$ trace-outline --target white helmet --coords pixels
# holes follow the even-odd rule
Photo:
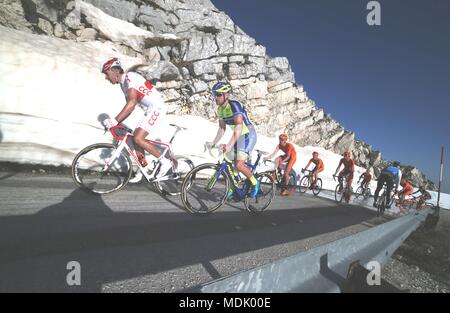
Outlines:
[[[111,68],[116,67],[122,68],[121,64],[118,58],[116,57],[112,57],[108,59],[101,64],[101,73],[104,73]]]

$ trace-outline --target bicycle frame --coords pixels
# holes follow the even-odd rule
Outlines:
[[[233,164],[227,160],[224,153],[223,155],[224,159],[220,165],[219,170],[214,174],[214,178],[213,182],[217,181],[221,175],[227,175],[229,179],[231,184],[231,188],[233,189],[235,195],[241,200],[247,195],[250,184],[248,180],[244,183],[243,188],[239,188],[237,178],[231,170],[234,168]],[[257,166],[260,160],[261,156],[259,153],[254,165],[248,162],[244,163],[251,169],[252,174],[254,174]]]
[[[132,156],[135,162],[139,169],[147,180],[148,182],[152,179],[151,174],[148,174],[144,169],[135,153],[128,143],[130,139],[133,140],[134,135],[132,134],[132,130],[120,124],[113,127],[109,130],[114,138],[119,141],[117,148],[109,160],[107,160],[105,165],[103,169],[105,171],[111,167],[111,163],[121,154],[124,149]],[[175,165],[173,156],[172,143],[176,135],[182,128],[176,127],[176,129],[169,142],[170,143],[155,141],[148,139],[144,139],[153,144],[164,147],[160,157],[158,157],[156,161],[154,161],[155,164],[159,161],[168,153],[170,160],[172,164],[172,170],[174,170]],[[126,135],[122,137],[113,132],[117,129],[122,129],[126,131]]]

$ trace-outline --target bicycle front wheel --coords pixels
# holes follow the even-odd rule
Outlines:
[[[359,186],[356,191],[355,196],[356,199],[360,200],[364,198],[365,198],[364,189],[360,186]]]
[[[172,176],[167,179],[163,181],[155,182],[155,186],[158,190],[158,191],[164,195],[168,195],[175,196],[181,194],[181,188],[183,180],[186,176],[194,167],[194,165],[192,161],[186,157],[182,156],[174,156],[174,163],[176,164],[176,168]]]
[[[309,178],[308,176],[304,176],[300,181],[299,188],[300,193],[304,193],[308,190],[310,183]]]
[[[251,212],[258,213],[264,211],[271,203],[274,197],[275,191],[275,184],[272,175],[268,173],[261,173],[254,176],[260,183],[259,190],[255,198],[245,197],[244,202],[246,209]]]
[[[107,194],[118,190],[124,187],[128,182],[132,173],[131,161],[128,155],[122,153],[115,155],[116,149],[116,145],[105,143],[101,143],[86,147],[77,154],[72,163],[72,176],[73,180],[77,186],[86,191],[97,194]]]
[[[313,194],[317,196],[321,191],[322,189],[322,180],[321,178],[317,178],[315,186],[313,190],[312,189]]]
[[[335,189],[335,194],[334,192],[335,197],[335,201],[339,203],[341,203],[343,201],[345,193],[344,192],[344,191],[339,192],[340,186],[340,184],[338,184]]]
[[[230,187],[230,183],[227,176],[217,173],[220,169],[220,165],[211,163],[208,163],[199,165],[191,170],[184,179],[181,188],[181,199],[186,209],[192,213],[197,214],[205,214],[213,212],[222,206],[226,199],[228,191]]]

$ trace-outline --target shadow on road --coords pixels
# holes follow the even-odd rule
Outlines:
[[[212,266],[211,261],[288,242],[299,240],[334,231],[368,220],[374,216],[374,212],[353,206],[327,206],[301,209],[269,210],[257,216],[238,211],[218,211],[208,216],[195,216],[182,212],[114,212],[108,207],[100,196],[94,196],[77,189],[60,203],[45,208],[34,215],[0,217],[0,292],[13,291],[101,292],[103,284],[130,279],[144,275],[150,275],[200,263],[211,279],[220,277],[219,271]],[[78,261],[81,265],[81,286],[70,287],[66,285],[67,265],[68,261]],[[273,206],[278,205],[275,199]]]

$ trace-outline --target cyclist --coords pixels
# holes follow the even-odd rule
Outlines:
[[[217,82],[212,88],[212,93],[218,106],[217,113],[219,120],[219,129],[213,142],[206,142],[207,146],[212,147],[216,146],[223,136],[228,124],[233,130],[233,135],[227,144],[221,145],[221,149],[226,153],[226,157],[230,163],[233,159],[236,169],[248,178],[252,186],[249,192],[250,197],[256,197],[259,187],[259,182],[252,173],[251,169],[246,166],[245,161],[250,157],[257,140],[255,128],[250,120],[244,107],[238,101],[230,100],[229,95],[232,91],[231,85],[226,82]],[[228,193],[228,198],[232,197],[232,189]]]
[[[119,84],[126,98],[126,104],[120,112],[115,118],[109,118],[104,121],[104,124],[108,129],[115,126],[126,119],[134,110],[137,105],[145,112],[143,117],[139,122],[134,132],[134,141],[136,145],[158,158],[162,155],[156,146],[145,140],[146,136],[150,133],[163,126],[166,122],[165,118],[166,114],[166,107],[160,94],[152,84],[139,74],[134,72],[125,72],[118,58],[112,57],[103,62],[101,66],[101,72],[111,84]],[[165,176],[172,166],[171,161],[164,157],[159,160],[161,164],[157,179]]]
[[[407,182],[405,178],[402,177],[401,181],[400,182],[400,186],[404,188],[398,192],[398,195],[400,203],[404,201],[406,196],[411,195],[413,192],[413,187]]]
[[[279,143],[276,147],[273,153],[264,159],[266,160],[271,158],[277,154],[279,150],[282,150],[285,154],[278,158],[278,164],[277,169],[280,174],[284,162],[288,162],[287,163],[283,178],[283,187],[281,193],[282,196],[286,196],[290,194],[287,188],[290,177],[291,170],[296,161],[296,151],[293,145],[287,142],[288,138],[287,134],[280,134],[279,137]]]
[[[343,184],[342,184],[344,175],[346,178],[347,176],[347,184],[351,191],[352,180],[353,182],[354,168],[355,164],[353,159],[351,159],[351,153],[348,151],[344,152],[343,157],[340,161],[337,168],[336,169],[334,176],[337,174],[342,164],[344,166],[343,170],[339,173],[338,177],[340,186],[339,191],[340,192],[344,191],[343,190]],[[346,201],[349,202],[351,193],[350,191],[346,196]]]
[[[420,192],[421,194],[420,199],[417,204],[417,209],[421,209],[422,207],[425,203],[425,201],[431,199],[431,195],[425,188],[425,186],[420,186],[418,190],[411,195],[413,195]]]
[[[377,202],[379,193],[386,182],[386,202],[387,206],[386,208],[390,209],[390,198],[392,189],[395,188],[394,190],[397,191],[400,184],[400,177],[402,176],[399,162],[395,161],[392,165],[386,167],[382,170],[380,175],[378,178],[377,187],[375,191],[374,197],[374,201],[373,206],[377,208]]]
[[[358,184],[361,181],[360,187],[364,190],[365,190],[368,188],[369,184],[372,179],[372,174],[371,176],[370,168],[368,168],[365,172],[361,174],[358,180]]]
[[[306,170],[311,163],[315,164],[315,166],[311,172],[312,178],[313,176],[313,181],[311,184],[311,189],[314,189],[317,180],[318,174],[324,170],[324,165],[323,161],[319,158],[319,153],[315,151],[312,154],[313,157],[310,159],[308,163],[305,167]],[[302,173],[304,173],[304,170],[302,170]]]

